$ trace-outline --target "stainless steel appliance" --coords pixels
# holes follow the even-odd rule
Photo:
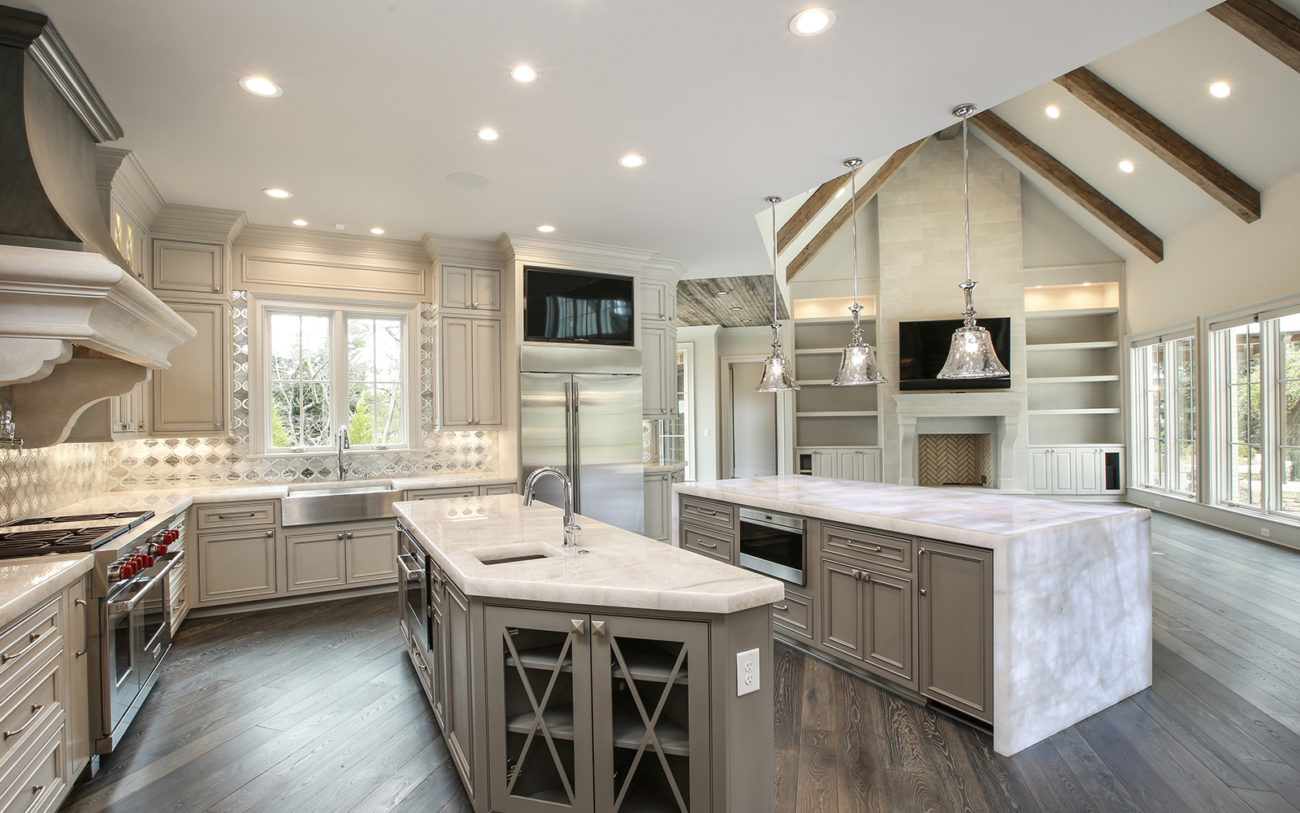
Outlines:
[[[398,523],[399,539],[399,549],[397,559],[397,567],[399,575],[399,617],[409,636],[427,655],[432,650],[430,608],[429,570],[427,564],[427,554],[423,551],[407,529]]]
[[[806,519],[750,508],[741,508],[739,512],[740,532],[740,550],[739,563],[742,567],[774,577],[795,585],[806,586]]]
[[[644,478],[641,451],[642,402],[641,355],[637,350],[524,346],[521,353],[521,468],[525,478],[537,469],[552,466],[567,474],[573,483],[575,512],[641,534],[644,529]],[[557,477],[538,482],[535,497],[553,505],[563,506],[563,487]]]

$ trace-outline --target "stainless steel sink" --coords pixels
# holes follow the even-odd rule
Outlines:
[[[290,487],[289,493],[281,499],[281,517],[283,526],[295,526],[389,518],[394,516],[392,506],[402,496],[391,481],[364,481],[350,484],[303,484]]]

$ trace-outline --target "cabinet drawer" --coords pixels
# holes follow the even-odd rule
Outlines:
[[[727,529],[732,531],[736,526],[736,512],[733,506],[687,496],[682,496],[680,506],[680,519],[701,522]]]
[[[17,691],[3,699],[0,715],[0,766],[8,767],[11,757],[27,745],[38,732],[44,720],[57,713],[56,702],[60,697],[57,689],[62,658],[58,654],[41,666],[38,672]]]
[[[787,589],[784,599],[773,604],[773,623],[778,629],[790,635],[812,641],[813,637],[813,616],[810,598],[797,593],[792,593]]]
[[[913,541],[909,538],[891,536],[868,530],[825,524],[821,533],[821,550],[825,553],[832,553],[868,564],[879,565],[909,573],[913,571]]]
[[[50,602],[9,627],[0,634],[0,697],[7,697],[13,687],[9,685],[24,668],[41,659],[51,646],[57,646],[61,641],[60,635],[63,625],[61,610],[61,597],[56,595]]]
[[[409,490],[404,493],[404,499],[410,501],[428,500],[471,497],[479,496],[478,486],[466,486],[464,487],[452,487]]]
[[[683,548],[730,563],[732,559],[732,543],[730,537],[724,537],[706,533],[694,528],[685,527],[681,528],[681,543]]]
[[[230,528],[266,526],[275,524],[275,503],[271,501],[252,503],[200,505],[196,507],[197,529],[202,530],[220,530]]]
[[[24,813],[28,811],[44,811],[52,808],[55,801],[61,798],[66,788],[66,730],[64,722],[60,717],[55,725],[45,726],[35,734],[39,741],[35,748],[28,749],[21,755],[22,763],[16,771],[17,778],[3,790],[3,796],[0,800],[0,810],[4,813]]]
[[[484,496],[502,495],[506,495],[518,493],[515,484],[510,483],[487,485],[482,487],[482,492]]]
[[[444,599],[444,581],[445,577],[442,571],[433,561],[431,557],[428,560],[429,576],[430,604],[438,611],[442,611]]]

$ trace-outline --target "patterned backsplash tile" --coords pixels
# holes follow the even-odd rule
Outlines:
[[[106,455],[109,443],[87,444],[64,444],[50,448],[21,451],[0,449],[0,521],[8,521],[36,515],[108,490]]]

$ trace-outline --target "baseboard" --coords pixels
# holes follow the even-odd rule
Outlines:
[[[1263,542],[1293,550],[1300,550],[1300,525],[1249,512],[1208,505],[1168,495],[1130,487],[1127,493],[1128,503],[1253,538]]]
[[[225,604],[207,607],[192,607],[187,614],[185,619],[208,617],[306,605],[383,594],[397,594],[397,584],[386,584],[346,590],[338,590],[312,594],[249,602]]]

